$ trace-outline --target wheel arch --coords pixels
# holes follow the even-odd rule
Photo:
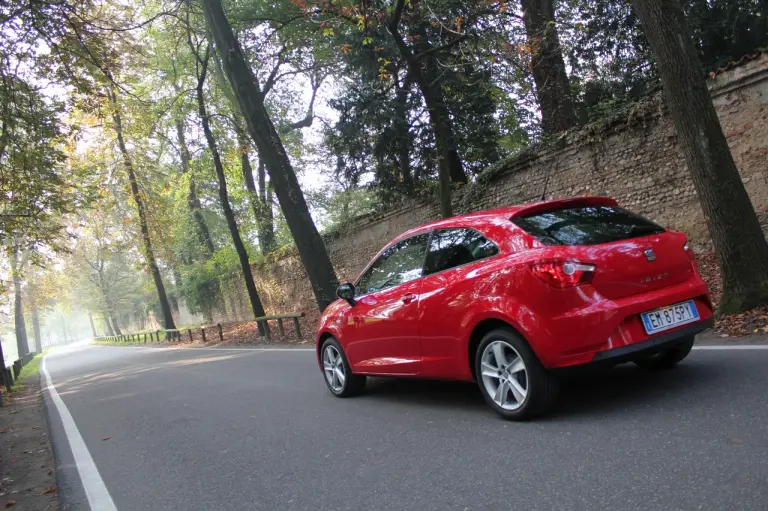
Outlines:
[[[316,354],[319,365],[321,362],[321,349],[323,344],[327,339],[332,337],[336,337],[332,332],[328,331],[321,331],[318,335],[316,345]]]
[[[490,331],[500,328],[506,328],[512,330],[524,340],[530,347],[530,343],[523,334],[520,329],[513,325],[511,321],[497,317],[488,317],[478,322],[473,328],[469,337],[469,341],[467,346],[466,359],[473,379],[476,379],[475,363],[474,363],[476,352],[483,337]]]

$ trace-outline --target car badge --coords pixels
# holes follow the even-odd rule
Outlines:
[[[654,251],[654,250],[649,248],[644,251],[645,256],[648,261],[652,262],[656,260],[656,255]]]

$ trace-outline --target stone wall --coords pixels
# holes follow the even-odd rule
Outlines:
[[[616,198],[621,204],[671,228],[685,232],[699,250],[710,246],[709,234],[672,124],[661,97],[657,96],[633,107],[615,118],[588,126],[548,146],[501,162],[483,172],[476,182],[455,193],[454,201],[456,213],[480,210],[498,206],[578,195],[607,195]],[[764,223],[768,217],[768,54],[757,55],[733,68],[713,75],[710,81],[711,95],[749,195]],[[440,216],[435,201],[408,203],[386,214],[361,218],[340,232],[326,237],[327,248],[340,279],[354,279],[374,254],[386,243],[404,231]],[[254,268],[258,289],[269,313],[307,312],[308,317],[303,326],[308,333],[314,330],[318,314],[308,279],[296,255],[285,255],[275,263]],[[242,283],[237,280],[229,285],[227,314],[216,313],[216,320],[249,320],[249,313]]]

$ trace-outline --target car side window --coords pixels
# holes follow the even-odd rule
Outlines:
[[[359,296],[379,291],[420,278],[423,272],[423,267],[429,239],[429,233],[410,237],[397,243],[386,250],[368,269],[359,279],[356,286],[356,294]]]
[[[495,244],[473,229],[465,228],[457,228],[453,229],[446,229],[435,232],[431,240],[426,262],[424,274],[427,275],[469,263],[492,256],[498,253],[498,248]]]

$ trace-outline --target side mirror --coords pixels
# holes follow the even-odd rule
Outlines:
[[[352,307],[356,303],[354,299],[355,293],[355,288],[353,284],[347,282],[340,285],[337,289],[336,293],[338,297],[348,302]]]

